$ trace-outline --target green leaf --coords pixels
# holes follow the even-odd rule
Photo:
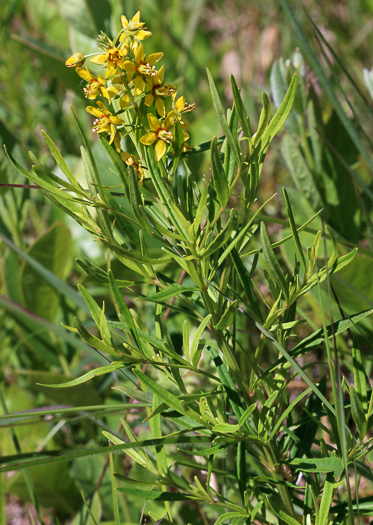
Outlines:
[[[55,223],[45,232],[39,236],[30,248],[27,254],[30,256],[58,279],[64,279],[69,266],[71,242],[71,235],[69,229],[63,223]],[[20,286],[23,303],[29,310],[50,321],[54,320],[59,304],[59,297],[54,286],[44,278],[43,278],[35,267],[25,260],[24,260],[21,266],[20,277]]]
[[[191,410],[183,403],[173,394],[164,388],[147,376],[138,370],[134,370],[135,375],[139,378],[141,382],[159,398],[170,407],[180,413],[186,416],[191,418],[196,421],[200,424],[204,426],[204,422],[197,413]]]
[[[194,335],[192,342],[190,346],[190,355],[193,367],[197,368],[198,364],[201,354],[202,349],[199,344],[203,332],[210,321],[213,314],[208,314],[203,320],[200,324]]]
[[[172,284],[166,289],[151,295],[144,297],[137,297],[135,301],[144,301],[149,302],[162,303],[167,301],[181,294],[189,292],[194,292],[199,290],[195,287],[187,287],[180,285],[176,284]]]
[[[77,286],[85,301],[95,323],[97,327],[100,331],[102,337],[106,345],[111,346],[111,339],[110,330],[106,318],[104,314],[104,310],[99,307],[96,302],[83,285],[79,284]]]
[[[346,319],[342,319],[326,327],[326,331],[329,338],[336,336],[351,328],[360,321],[373,313],[373,309],[369,309],[354,315],[350,316]],[[321,345],[325,339],[324,329],[322,328],[305,338],[297,345],[293,348],[290,353],[293,358],[303,355],[309,351],[313,347]],[[285,362],[285,358],[281,358],[275,362],[264,374],[265,375],[276,369],[279,365]]]
[[[291,81],[287,92],[282,103],[273,117],[265,131],[263,135],[262,141],[264,145],[269,139],[271,141],[284,124],[292,109],[295,97],[298,79],[296,74],[294,74]]]
[[[253,317],[260,322],[262,322],[262,315],[260,309],[259,303],[256,297],[251,283],[251,279],[249,273],[246,269],[236,249],[231,250],[231,258],[239,278],[251,307],[250,309],[253,313]]]
[[[362,407],[363,413],[367,414],[368,405],[367,384],[367,380],[365,371],[360,350],[355,343],[352,349],[353,367],[354,380],[356,392]],[[373,309],[369,311],[373,313]]]
[[[100,30],[106,32],[110,30],[110,24],[111,6],[109,0],[57,0],[57,6],[63,18],[80,33],[92,38],[95,39]]]
[[[189,500],[196,501],[200,501],[201,497],[197,495],[193,495],[184,493],[174,492],[169,492],[149,491],[138,488],[128,487],[118,487],[116,491],[122,492],[128,495],[139,497],[144,503],[146,500],[157,501],[184,501]]]
[[[289,525],[299,525],[299,522],[284,511],[279,508],[280,507],[275,507],[270,501],[268,497],[267,496],[266,500],[269,507],[276,516],[283,522]]]
[[[231,210],[230,218],[224,228],[222,228],[219,232],[208,245],[208,246],[201,250],[199,256],[204,259],[204,258],[209,257],[225,244],[229,239],[231,235],[232,230],[237,222],[237,214],[235,210]]]
[[[332,104],[339,118],[349,135],[351,139],[369,166],[370,171],[373,171],[373,163],[370,152],[362,141],[356,128],[352,121],[345,111],[336,93],[335,83],[330,81],[323,68],[319,56],[312,50],[303,27],[299,23],[291,6],[288,0],[280,0],[280,3],[286,15],[289,19],[295,30],[299,44],[303,54],[307,57],[327,97]]]
[[[240,150],[238,145],[237,138],[234,138],[231,132],[227,121],[225,115],[224,109],[221,102],[213,79],[207,67],[206,69],[213,102],[217,116],[222,129],[229,144],[233,151],[236,160],[237,166],[240,166],[242,161],[242,154]]]
[[[274,282],[279,286],[283,293],[287,302],[289,299],[289,294],[288,285],[285,280],[285,278],[278,261],[274,253],[269,240],[266,230],[264,222],[261,222],[260,232],[261,236],[262,248],[264,257],[267,263],[269,268],[270,274]]]
[[[228,308],[226,308],[223,314],[220,318],[218,322],[214,327],[218,330],[225,330],[225,329],[233,324],[238,305],[239,301],[235,300],[230,303],[229,304]]]
[[[212,177],[214,184],[215,190],[220,204],[222,208],[225,208],[227,203],[229,199],[229,190],[228,186],[227,177],[217,149],[217,137],[214,137],[211,142],[211,163]]]
[[[333,472],[335,478],[338,478],[342,473],[344,469],[343,462],[341,458],[335,457],[331,457],[327,458],[295,458],[287,462],[286,464],[298,470],[306,472],[311,472],[324,473]]]
[[[305,276],[307,273],[307,265],[305,257],[300,240],[295,222],[294,217],[289,199],[285,188],[283,188],[283,193],[284,197],[289,218],[290,226],[295,244],[297,249],[298,254],[302,262]]]
[[[55,160],[58,166],[68,179],[73,186],[78,186],[77,181],[63,157],[53,141],[43,129],[41,133],[45,141]]]
[[[240,90],[239,90],[235,79],[232,74],[230,78],[231,80],[231,86],[234,102],[236,109],[242,128],[245,137],[249,139],[251,138],[252,134],[249,116],[246,115],[246,111],[241,97]]]
[[[271,112],[271,105],[267,94],[263,92],[262,97],[263,107],[260,115],[257,132],[254,135],[252,141],[254,148],[258,145],[264,135],[266,129],[268,124]],[[262,147],[265,147],[267,145],[263,139],[262,143]]]
[[[216,424],[212,429],[213,432],[218,433],[226,434],[227,433],[233,433],[233,434],[237,433],[240,429],[240,425],[238,424],[234,425],[230,424]]]
[[[251,517],[243,511],[241,512],[227,512],[222,514],[214,523],[214,525],[221,525],[226,521],[228,520],[228,524],[232,523],[231,519],[241,518],[242,520],[246,518],[247,518]]]
[[[107,374],[120,369],[126,365],[122,362],[116,362],[112,364],[92,370],[80,377],[64,383],[54,384],[47,384],[37,383],[38,385],[46,387],[57,388],[66,388],[78,385],[88,381],[93,378],[98,376]]]
[[[367,422],[365,417],[362,404],[356,391],[352,384],[349,389],[351,404],[351,413],[359,433],[360,440],[364,439],[367,429]]]
[[[35,466],[73,460],[84,457],[91,457],[102,454],[119,452],[131,449],[139,449],[149,447],[183,444],[192,444],[211,443],[211,436],[187,436],[177,433],[177,435],[172,435],[157,439],[152,439],[129,443],[104,447],[79,449],[73,450],[69,449],[54,451],[48,451],[19,454],[12,456],[3,456],[0,461],[4,466],[0,467],[0,472],[16,471]]]

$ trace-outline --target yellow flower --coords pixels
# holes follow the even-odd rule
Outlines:
[[[124,40],[131,40],[132,45],[137,40],[144,40],[152,35],[152,33],[146,30],[145,23],[140,21],[140,12],[139,10],[129,22],[123,14],[121,17],[121,21],[123,29],[119,41],[121,42]]]
[[[185,98],[184,96],[179,97],[177,101],[175,103],[176,94],[176,92],[173,96],[173,109],[177,118],[183,128],[184,127],[188,125],[184,122],[182,115],[187,112],[191,111],[195,109],[195,104],[190,104],[186,103]]]
[[[155,158],[158,162],[164,155],[168,146],[173,142],[174,136],[172,128],[175,120],[174,112],[170,111],[164,120],[159,120],[152,114],[148,114],[149,128],[150,126],[151,131],[140,138],[141,143],[147,146],[152,145],[155,141]]]
[[[94,57],[90,59],[91,62],[100,65],[106,65],[105,78],[110,77],[118,73],[117,69],[124,69],[124,65],[126,61],[125,57],[127,53],[127,48],[121,49],[113,47],[108,49],[105,53]]]
[[[155,64],[163,57],[163,53],[154,53],[148,56],[144,55],[144,50],[142,44],[139,44],[135,54],[134,61],[126,61],[123,67],[128,73],[128,82],[133,80],[135,89],[133,94],[136,96],[140,95],[143,91],[145,82],[151,77],[157,75],[157,71],[155,68]]]
[[[145,105],[151,106],[155,100],[155,106],[157,111],[160,116],[165,117],[166,113],[165,106],[163,100],[164,97],[170,96],[176,93],[176,87],[170,84],[164,84],[164,66],[162,66],[154,77],[150,77],[147,83],[147,88],[148,92],[145,98]]]
[[[135,172],[139,179],[139,186],[142,186],[143,182],[143,177],[144,175],[142,167],[139,165],[138,161],[135,156],[126,152],[122,152],[120,156],[121,156],[122,160],[129,166],[132,166]]]
[[[110,137],[109,144],[112,144],[114,142],[117,151],[120,151],[120,138],[117,132],[117,126],[124,124],[124,120],[112,114],[105,106],[102,102],[98,101],[97,104],[100,109],[92,106],[87,106],[86,111],[98,118],[94,121],[92,130],[95,132],[100,133],[104,132],[109,133]]]
[[[65,65],[68,67],[79,67],[83,65],[85,61],[85,57],[82,53],[76,52],[78,53],[75,53],[70,57],[66,60]]]
[[[105,82],[104,78],[100,75],[97,76],[97,78],[86,68],[82,68],[78,67],[76,70],[79,76],[84,79],[87,83],[87,85],[84,89],[85,97],[92,100],[96,99],[100,93],[107,98],[109,103],[111,102],[111,98],[109,93],[105,86]]]

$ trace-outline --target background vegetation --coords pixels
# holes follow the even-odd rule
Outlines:
[[[360,251],[351,264],[331,278],[333,297],[323,288],[321,307],[317,291],[300,304],[300,312],[308,321],[308,328],[298,327],[300,339],[326,323],[373,308],[372,258],[373,254],[372,209],[373,196],[372,123],[373,76],[368,72],[372,65],[373,3],[368,1],[304,2],[305,9],[292,1],[293,14],[285,2],[217,1],[141,1],[15,0],[0,4],[2,31],[0,35],[1,139],[10,153],[24,165],[30,166],[29,150],[50,169],[58,171],[40,132],[47,130],[75,173],[81,174],[80,137],[69,105],[73,106],[82,125],[88,130],[91,125],[78,76],[63,64],[72,51],[95,52],[98,30],[116,33],[121,13],[131,17],[139,8],[152,34],[152,51],[165,51],[163,62],[169,78],[196,107],[190,119],[191,144],[198,145],[221,133],[211,98],[205,67],[210,69],[225,107],[231,106],[230,74],[234,74],[252,121],[257,123],[261,106],[261,92],[265,90],[275,105],[281,102],[292,71],[297,70],[302,80],[292,115],[267,156],[259,188],[259,204],[277,193],[262,213],[272,242],[290,234],[281,188],[286,187],[291,202],[296,224],[303,224],[323,207],[324,213],[309,226],[315,230],[332,227],[342,254],[358,245]],[[75,291],[77,283],[83,283],[100,305],[108,292],[75,261],[85,255],[101,267],[105,264],[103,248],[34,188],[9,187],[5,184],[27,184],[26,179],[16,171],[0,151],[0,204],[1,308],[0,399],[4,416],[0,423],[0,452],[3,457],[38,451],[107,445],[101,430],[117,432],[121,417],[111,407],[127,400],[125,393],[111,388],[116,381],[115,374],[66,390],[45,389],[35,383],[57,383],[67,376],[77,376],[97,365],[96,355],[74,345],[61,324],[72,325],[75,314],[84,317],[84,303]],[[114,518],[110,471],[106,457],[100,455],[28,470],[28,474],[11,472],[0,477],[0,523],[28,523],[38,519],[32,493],[43,510],[45,523],[80,523],[109,522]],[[347,384],[354,384],[353,346],[360,349],[366,377],[372,377],[373,320],[368,316],[347,336],[338,338],[341,371]],[[213,523],[216,518],[189,504],[179,506],[177,523]],[[363,502],[372,495],[372,474],[367,467],[350,480]],[[126,523],[139,523],[138,498],[127,495],[120,500]],[[324,361],[325,348],[315,348],[313,373],[320,380],[328,375]],[[209,170],[210,156],[206,153],[191,161],[191,168],[199,178]],[[100,170],[107,171],[106,152],[92,134],[92,147]],[[279,248],[290,272],[294,270],[295,248],[287,242]],[[34,409],[47,406],[46,413],[24,419],[4,417],[7,413]],[[168,326],[174,342],[183,336],[177,316],[170,316]],[[140,416],[133,412],[128,416],[139,438],[146,438]],[[153,502],[147,506],[145,516],[153,510],[154,524],[165,513],[163,505]],[[266,297],[269,292],[262,268],[258,276],[260,292]],[[296,378],[288,386],[289,400],[300,393]],[[302,232],[304,245],[312,245],[315,231]],[[49,281],[42,277],[35,260],[51,272]],[[277,354],[268,347],[266,355],[269,364],[277,359]],[[135,306],[147,322],[151,314],[145,307]],[[353,433],[357,432],[356,418],[346,419]],[[60,406],[81,408],[61,413]],[[122,466],[128,473],[131,468],[127,458]],[[361,523],[370,523],[362,511]],[[92,412],[83,410],[83,406],[96,407]],[[61,280],[51,284],[51,274]]]

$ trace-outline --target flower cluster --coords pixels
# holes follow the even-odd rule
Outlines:
[[[157,70],[157,65],[164,55],[160,52],[146,55],[142,42],[152,35],[140,20],[140,12],[137,12],[130,21],[123,15],[121,19],[122,27],[113,40],[103,33],[97,38],[101,52],[89,56],[92,63],[102,66],[104,70],[102,75],[93,75],[87,67],[83,67],[87,57],[80,53],[74,53],[66,62],[66,66],[76,68],[77,73],[86,83],[84,90],[85,96],[90,100],[95,100],[99,97],[106,99],[105,103],[99,100],[96,102],[98,107],[88,106],[87,111],[96,117],[93,126],[93,131],[105,134],[109,140],[109,144],[113,144],[125,163],[132,166],[142,183],[143,176],[141,145],[154,147],[155,160],[160,161],[168,151],[172,151],[176,138],[175,128],[180,125],[182,141],[178,145],[185,152],[188,148],[186,144],[189,137],[185,130],[186,124],[183,119],[183,114],[194,109],[194,105],[187,104],[183,96],[177,98],[177,89],[174,85],[165,83],[163,65]],[[137,143],[133,141],[139,157],[121,150],[121,139],[127,134],[137,137]]]

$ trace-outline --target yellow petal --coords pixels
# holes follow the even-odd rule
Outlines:
[[[157,131],[159,128],[160,127],[158,119],[152,114],[150,112],[148,115],[148,119],[149,125],[152,131]]]
[[[100,65],[104,65],[106,61],[106,56],[105,54],[103,55],[99,55],[94,57],[90,59],[91,62]]]
[[[112,76],[116,74],[117,74],[117,70],[113,62],[109,61],[107,63],[107,67],[105,73],[105,78],[111,77]]]
[[[163,57],[164,53],[160,52],[158,53],[154,53],[148,56],[147,55],[146,61],[149,65],[153,65],[157,62]]]
[[[160,116],[165,117],[166,112],[165,110],[165,106],[163,101],[162,98],[158,97],[157,99],[156,97],[156,102],[155,104],[157,111]]]
[[[123,65],[123,68],[130,76],[132,80],[132,76],[135,74],[136,70],[136,67],[132,62],[128,60],[129,61],[125,61]]]
[[[121,18],[122,27],[125,28],[128,26],[128,21],[125,15],[122,15]]]
[[[145,98],[145,105],[150,106],[151,106],[154,100],[154,96],[150,93],[148,93]]]
[[[91,106],[87,106],[86,109],[87,112],[101,119],[103,117],[103,113],[98,109],[95,107]]]
[[[185,97],[183,96],[181,96],[177,101],[175,105],[177,110],[180,112],[183,108],[185,104]]]
[[[159,139],[156,144],[155,147],[154,151],[155,153],[155,160],[158,161],[162,158],[166,151],[167,146],[165,142],[164,141]]]
[[[144,58],[144,50],[142,44],[139,44],[137,49],[136,52],[135,57],[135,61],[138,63],[142,62]]]
[[[77,67],[76,70],[77,74],[82,78],[88,82],[90,82],[93,77],[94,79],[94,76],[89,72],[88,68],[83,68]]]
[[[141,14],[139,10],[134,16],[131,21],[132,22],[138,23],[140,22],[140,18]]]
[[[111,98],[109,94],[109,93],[106,88],[102,86],[100,89],[102,95],[107,98],[108,102],[111,103]]]
[[[144,81],[142,77],[140,75],[135,78],[134,83],[135,90],[134,92],[135,96],[142,94],[144,85]]]
[[[157,80],[159,79],[159,84],[162,84],[164,80],[164,66],[162,65],[158,72],[156,76]]]
[[[140,138],[140,142],[145,145],[150,145],[154,143],[157,138],[157,136],[155,133],[152,132],[148,133]]]
[[[124,121],[120,118],[116,116],[111,116],[110,119],[111,121],[115,126],[122,125]]]
[[[173,125],[175,120],[175,116],[173,111],[170,111],[167,116],[165,120],[165,125],[168,130],[172,125]]]
[[[108,114],[109,112],[105,106],[101,101],[97,101],[97,104],[100,108],[104,114]]]
[[[144,30],[140,30],[136,35],[139,40],[144,40],[151,36],[153,34],[149,31]]]

